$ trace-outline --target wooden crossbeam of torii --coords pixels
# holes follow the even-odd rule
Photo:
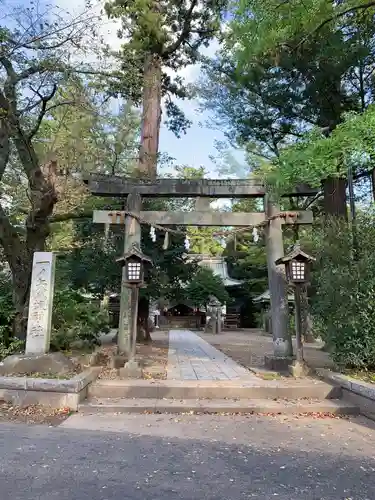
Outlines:
[[[267,217],[265,213],[261,212],[246,213],[238,212],[205,212],[201,211],[183,212],[179,211],[175,212],[169,211],[141,211],[139,216],[140,220],[150,225],[159,225],[168,226],[172,225],[183,226],[211,226],[234,227],[247,227],[259,226],[267,221]],[[126,211],[105,211],[95,210],[93,213],[93,222],[101,224],[125,224]],[[281,224],[312,224],[313,220],[313,213],[310,211],[294,211],[281,218]]]
[[[178,197],[193,198],[197,197],[222,198],[251,198],[264,197],[267,193],[266,187],[261,181],[254,179],[160,179],[151,180],[128,178],[98,174],[90,174],[84,180],[92,194],[98,196],[125,196],[136,191],[142,197],[164,197],[171,198]],[[285,197],[294,196],[311,196],[317,194],[318,190],[305,185],[299,185],[293,190],[284,194]]]

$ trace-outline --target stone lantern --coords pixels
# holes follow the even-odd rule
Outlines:
[[[145,269],[152,265],[152,260],[142,252],[138,244],[134,243],[128,252],[116,260],[125,268],[125,285],[131,289],[131,346],[129,359],[124,368],[126,368],[129,375],[138,377],[142,375],[142,371],[135,359],[136,351],[137,325],[138,310],[139,288],[144,285]]]
[[[142,252],[137,244],[133,244],[130,250],[121,257],[117,259],[117,262],[124,266],[126,271],[125,274],[126,278],[125,283],[129,288],[135,287],[139,288],[144,284],[145,270],[148,266],[152,265],[152,260]]]
[[[303,354],[302,329],[301,302],[301,291],[303,286],[308,284],[310,280],[311,263],[316,260],[315,258],[301,250],[300,245],[296,244],[290,253],[276,261],[276,266],[281,264],[285,265],[286,276],[288,283],[294,287],[295,303],[295,319],[296,341],[296,361],[290,368],[291,373],[295,376],[301,376],[307,372],[307,367],[305,367]]]

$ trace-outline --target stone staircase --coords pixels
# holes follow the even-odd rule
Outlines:
[[[257,381],[205,381],[143,380],[98,380],[91,385],[88,390],[88,399],[79,405],[79,411],[85,413],[185,413],[193,412],[202,413],[250,413],[289,414],[319,413],[342,414],[359,414],[359,407],[355,404],[343,400],[341,387],[328,384],[319,380],[309,379],[286,381],[275,380],[267,381],[261,379]]]

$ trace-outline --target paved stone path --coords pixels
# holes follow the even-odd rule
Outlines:
[[[188,330],[171,330],[169,333],[169,348],[168,357],[167,378],[171,380],[227,380],[252,379],[257,377],[253,373],[244,368],[200,337],[194,333]]]
[[[59,428],[7,423],[0,423],[0,464],[1,500],[196,500],[375,500],[375,434],[373,423],[361,418],[345,419],[323,419],[286,416],[196,415],[134,415],[87,415],[74,414]]]

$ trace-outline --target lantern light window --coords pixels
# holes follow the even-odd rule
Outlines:
[[[291,262],[292,270],[292,279],[298,281],[303,281],[305,278],[305,263],[300,261],[293,261]]]
[[[124,283],[128,286],[135,286],[139,287],[144,284],[145,266],[152,266],[152,261],[148,256],[144,255],[140,249],[138,244],[134,243],[128,252],[127,252],[121,257],[117,259],[117,262],[121,262],[121,264],[125,266],[126,279]]]
[[[128,262],[127,267],[128,265],[128,279],[131,281],[135,280],[139,280],[141,275],[141,262]]]
[[[276,265],[282,264],[285,266],[286,276],[289,282],[296,284],[301,284],[308,283],[309,279],[311,263],[316,259],[309,255],[300,249],[299,244],[296,244],[291,252],[287,255],[275,261]]]

